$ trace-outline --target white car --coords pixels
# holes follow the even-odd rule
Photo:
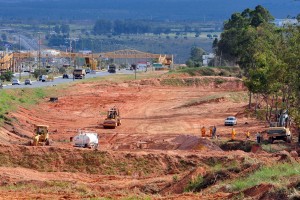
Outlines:
[[[20,83],[19,79],[13,79],[12,81],[12,85],[20,85]]]
[[[227,126],[232,126],[237,125],[237,121],[236,117],[232,116],[230,116],[226,118],[225,121],[224,125]]]

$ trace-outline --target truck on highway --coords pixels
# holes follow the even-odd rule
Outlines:
[[[114,65],[109,65],[108,68],[108,72],[111,73],[116,73],[116,66]]]
[[[86,73],[85,69],[74,69],[73,74],[73,79],[84,79],[86,74]]]

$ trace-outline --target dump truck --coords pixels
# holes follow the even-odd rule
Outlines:
[[[289,128],[281,127],[269,127],[267,130],[267,135],[269,143],[273,143],[274,140],[283,140],[289,143],[291,143],[292,139],[292,134]]]
[[[118,109],[115,107],[111,108],[110,108],[107,113],[107,116],[103,123],[103,127],[106,128],[116,128],[116,127],[121,125],[121,121],[119,109]]]
[[[32,142],[31,140],[31,145],[34,146],[42,146],[46,145],[46,146],[50,145],[49,134],[48,132],[49,126],[45,125],[35,125],[35,137],[34,135]]]
[[[73,74],[73,79],[84,79],[86,74],[85,69],[74,69]]]
[[[88,148],[97,149],[98,145],[98,134],[93,132],[79,132],[73,139],[74,145],[75,147],[79,147]]]
[[[116,73],[116,66],[114,65],[109,65],[108,68],[108,72],[111,73]]]
[[[283,140],[289,143],[293,142],[292,141],[292,134],[289,128],[288,129],[289,123],[289,116],[287,110],[283,110],[277,115],[276,120],[275,122],[271,122],[270,125],[270,127],[266,130],[267,134],[267,137],[269,141],[269,143],[273,143],[275,139],[276,140]]]

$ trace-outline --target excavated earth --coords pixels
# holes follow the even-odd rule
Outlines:
[[[236,116],[238,120],[238,125],[234,127],[237,133],[236,140],[245,141],[245,131],[251,131],[251,140],[255,142],[255,132],[265,130],[265,124],[253,118],[245,111],[248,103],[247,92],[241,80],[235,78],[207,77],[189,77],[175,78],[165,77],[165,78],[134,81],[117,82],[77,82],[61,92],[57,102],[50,102],[48,97],[40,103],[29,108],[19,107],[17,111],[8,114],[13,120],[4,124],[0,131],[0,183],[1,199],[83,199],[104,197],[114,199],[137,196],[141,198],[160,199],[226,199],[234,197],[234,193],[228,189],[215,187],[221,181],[246,176],[262,165],[271,165],[279,160],[277,156],[261,151],[255,153],[238,150],[230,151],[218,144],[222,141],[229,140],[231,136],[231,127],[224,127],[224,119],[228,116]],[[85,149],[73,147],[69,139],[81,131],[90,131],[98,133],[100,141],[98,150]],[[49,125],[52,142],[50,146],[44,146],[32,147],[27,145],[33,135],[35,123]],[[105,129],[101,126],[107,111],[112,106],[119,107],[123,124],[115,129]],[[200,175],[207,178],[206,184],[201,191],[193,193],[184,191],[190,181]],[[212,139],[208,136],[201,137],[200,130],[201,126],[209,127],[215,125],[217,128],[218,139]],[[223,170],[216,176],[211,173],[212,168],[219,164],[226,167],[238,165],[238,169]],[[249,196],[254,198],[271,189],[271,185],[266,184],[256,188],[256,194],[249,192]]]

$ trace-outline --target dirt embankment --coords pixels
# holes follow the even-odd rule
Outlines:
[[[0,156],[1,176],[0,189],[3,195],[9,198],[18,198],[25,194],[29,198],[77,199],[99,197],[109,197],[116,199],[133,195],[148,195],[155,199],[224,199],[232,193],[229,189],[214,188],[221,182],[249,175],[261,166],[278,162],[279,158],[267,153],[260,151],[256,154],[233,150],[240,149],[244,142],[237,143],[233,142],[224,144],[229,148],[222,147],[223,142],[230,139],[232,128],[237,131],[236,139],[245,141],[245,131],[251,131],[250,140],[254,141],[256,131],[264,129],[264,124],[257,120],[252,118],[245,113],[245,108],[248,102],[247,94],[241,80],[234,78],[210,77],[167,77],[159,79],[151,79],[118,83],[102,82],[79,82],[64,90],[58,98],[58,102],[50,102],[46,99],[40,103],[30,108],[20,108],[15,112],[9,114],[11,121],[6,123],[0,131]],[[81,130],[87,130],[99,133],[100,145],[98,151],[74,148],[69,140]],[[44,124],[50,126],[50,137],[54,142],[50,147],[31,147],[25,145],[33,135],[34,124]],[[106,115],[107,110],[113,106],[117,106],[121,111],[122,125],[114,129],[104,129],[102,123]],[[191,181],[201,176],[204,180],[195,189],[196,193],[183,193],[185,189],[191,187]],[[225,127],[224,120],[228,116],[238,116],[238,125],[234,127]],[[217,128],[218,139],[211,139],[209,128],[215,124]],[[206,129],[206,136],[202,137],[199,130],[204,125]],[[212,193],[212,187],[216,192]]]

